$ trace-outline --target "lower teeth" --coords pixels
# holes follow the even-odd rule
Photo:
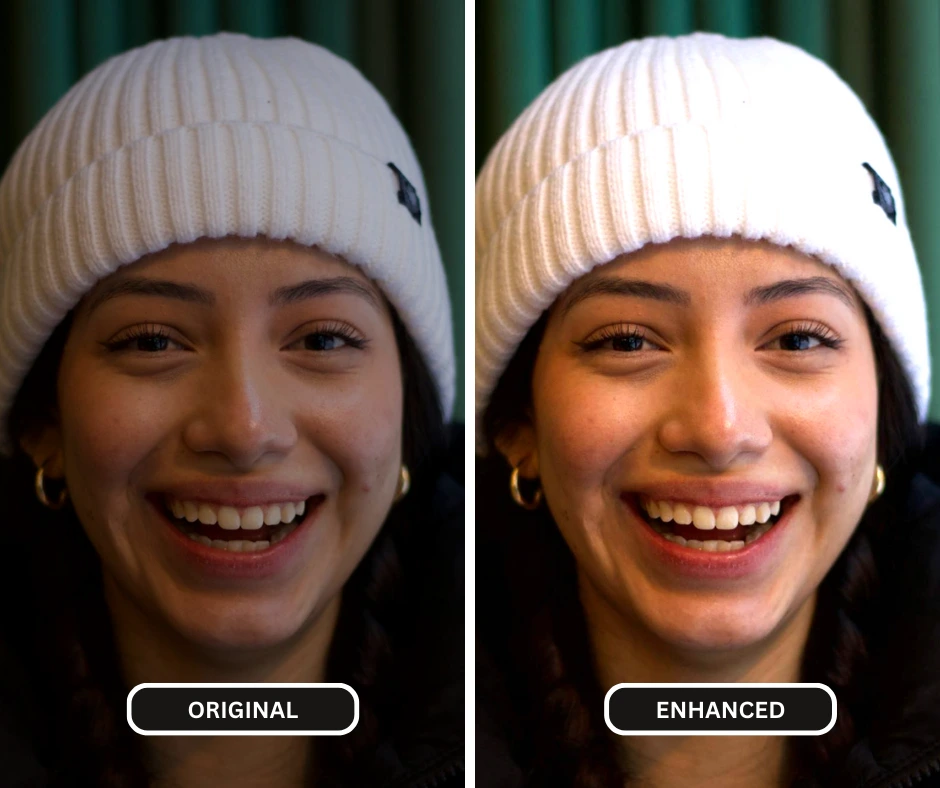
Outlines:
[[[281,541],[289,535],[296,529],[297,525],[293,523],[278,529],[270,540],[259,540],[255,541],[243,540],[211,540],[206,536],[192,532],[184,532],[191,539],[204,545],[232,552],[256,552],[264,550]]]
[[[676,534],[666,531],[662,525],[658,523],[653,524],[654,529],[666,539],[682,546],[709,552],[734,552],[742,549],[749,544],[760,538],[770,530],[775,523],[769,523],[753,526],[744,540],[729,541],[725,540],[703,540],[687,539]]]

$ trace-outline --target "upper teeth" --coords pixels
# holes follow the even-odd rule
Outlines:
[[[181,501],[169,499],[168,504],[174,516],[192,523],[198,521],[207,525],[216,525],[226,530],[258,530],[264,525],[271,526],[289,522],[296,516],[304,515],[305,502],[274,503],[263,506],[255,506],[240,510],[234,507],[201,502]]]
[[[651,518],[685,525],[692,524],[696,528],[702,530],[730,530],[742,525],[763,524],[780,512],[781,501],[755,503],[739,506],[728,506],[715,510],[708,507],[685,503],[644,499],[641,504]]]

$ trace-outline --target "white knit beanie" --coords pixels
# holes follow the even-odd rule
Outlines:
[[[176,243],[229,236],[282,238],[318,247],[362,268],[385,293],[421,352],[436,383],[445,417],[450,416],[455,394],[455,365],[446,279],[432,226],[421,170],[406,135],[381,96],[351,65],[318,46],[296,39],[261,40],[225,33],[201,39],[185,38],[157,41],[109,60],[84,77],[49,112],[19,147],[0,183],[0,451],[10,452],[6,421],[14,396],[41,348],[59,322],[99,280],[126,264]]]
[[[559,77],[523,112],[490,153],[476,184],[476,401],[478,433],[482,440],[482,417],[497,382],[527,331],[572,282],[598,265],[652,243],[663,243],[677,237],[738,236],[792,247],[831,266],[855,286],[876,317],[911,380],[921,420],[925,420],[931,384],[925,300],[895,167],[881,135],[855,94],[827,65],[795,47],[768,38],[736,40],[709,33],[676,38],[653,38],[630,42],[587,58]]]

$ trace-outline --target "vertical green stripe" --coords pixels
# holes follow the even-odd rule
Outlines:
[[[634,0],[600,0],[601,6],[601,47],[606,48],[623,43],[635,35],[636,30],[635,23],[636,9]]]
[[[108,58],[124,50],[125,3],[120,0],[81,0],[78,4],[78,72],[83,75]]]
[[[476,22],[477,30],[487,30],[477,54],[477,62],[480,66],[481,78],[476,81],[478,116],[482,118],[481,132],[478,136],[478,152],[485,153],[508,126],[548,83],[552,75],[549,22],[545,5],[539,0],[517,0],[506,4],[498,0],[480,0]]]
[[[352,0],[307,0],[300,5],[300,32],[303,37],[327,48],[339,56],[351,61],[356,61],[357,51],[355,34],[356,16],[356,3]],[[393,5],[386,2],[387,6]]]
[[[578,61],[595,52],[600,48],[600,0],[554,0],[554,71],[560,73]]]
[[[796,45],[824,60],[829,61],[831,56],[830,8],[828,0],[775,0],[771,34]]]
[[[77,60],[75,49],[75,5],[69,0],[16,0],[13,12],[13,61],[15,65],[13,91],[14,137],[18,140],[25,136],[55,102],[65,94],[76,78]]]
[[[642,6],[643,31],[644,35],[665,35],[674,36],[692,32],[695,26],[694,7],[692,0],[644,0]]]
[[[885,130],[900,173],[909,223],[922,271],[928,304],[931,308],[930,332],[935,393],[940,370],[940,237],[940,224],[937,220],[938,192],[940,185],[940,149],[937,144],[940,134],[940,6],[933,0],[892,0],[889,13],[885,15],[886,53],[884,80],[889,89],[885,97]],[[933,418],[940,418],[940,397],[934,395],[931,408]]]
[[[3,78],[0,78],[0,106],[8,109],[0,115],[3,120],[0,124],[0,172],[6,168],[16,143],[19,139],[14,140],[13,86],[10,77],[15,71],[13,48],[14,27],[12,14],[13,10],[11,3],[0,4],[0,67]]]
[[[408,115],[409,129],[424,172],[436,233],[447,274],[452,306],[458,365],[455,419],[462,421],[464,412],[463,354],[465,313],[464,306],[464,227],[465,215],[463,198],[465,134],[464,88],[465,48],[463,5],[459,3],[443,3],[438,0],[411,0],[409,20],[413,26],[409,40],[420,43],[401,55],[409,61],[407,72],[411,95],[416,101]]]
[[[755,30],[754,17],[755,3],[751,0],[701,0],[700,11],[700,29],[719,33],[732,37],[745,37],[754,35]]]
[[[218,30],[218,20],[217,5],[215,0],[171,0],[167,3],[169,35],[176,36],[182,35],[199,36],[209,35]]]
[[[160,36],[161,32],[157,23],[157,15],[155,5],[156,0],[135,0],[132,7],[128,9],[126,17],[125,41],[127,49],[138,47]]]
[[[234,32],[238,32],[257,37],[270,37],[277,34],[279,8],[269,0],[222,0],[221,15],[224,28]]]
[[[871,113],[873,111],[874,93],[874,56],[872,26],[872,0],[835,0],[836,22],[835,53],[835,68],[859,96]]]
[[[400,69],[398,56],[401,44],[399,5],[385,0],[362,0],[358,17],[358,41],[359,63],[364,74],[377,88],[389,103],[393,111],[400,116],[403,110],[400,93]]]

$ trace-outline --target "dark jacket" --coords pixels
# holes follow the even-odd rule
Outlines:
[[[877,607],[884,612],[869,642],[875,677],[868,691],[873,704],[870,725],[857,732],[857,740],[842,766],[840,779],[832,788],[940,788],[940,485],[940,429],[930,428],[928,450],[909,486],[902,538],[894,541],[895,548],[876,554],[882,585]],[[479,595],[496,580],[485,576],[487,565],[478,558],[477,629],[482,638],[477,648],[476,775],[480,788],[521,788],[526,785],[526,736],[520,734],[515,695],[509,689],[502,646],[485,639],[497,630],[480,623],[493,611]],[[477,544],[485,540],[485,526],[477,525]],[[488,472],[477,469],[477,481]]]
[[[452,434],[452,448],[436,480],[427,521],[440,527],[430,528],[419,548],[402,557],[410,619],[407,633],[396,639],[396,654],[404,671],[398,674],[404,702],[393,711],[394,719],[383,718],[389,733],[375,750],[383,777],[374,788],[454,788],[464,784],[464,493],[462,485],[462,427]],[[66,785],[87,788],[68,779],[68,764],[45,763],[48,744],[42,735],[46,725],[35,688],[35,678],[27,668],[26,658],[16,642],[6,642],[0,635],[0,788],[42,788]],[[330,788],[350,788],[334,775],[321,781]]]

